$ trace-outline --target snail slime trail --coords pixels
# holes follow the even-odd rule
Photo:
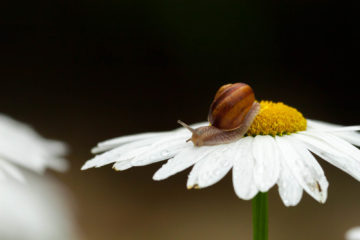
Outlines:
[[[208,118],[210,125],[194,129],[183,122],[179,120],[178,123],[192,132],[192,137],[186,141],[192,141],[195,146],[210,146],[231,143],[241,138],[245,135],[259,111],[260,109],[260,104],[256,102],[254,93],[251,87],[244,83],[236,83],[232,84],[226,84],[219,88],[210,107]]]

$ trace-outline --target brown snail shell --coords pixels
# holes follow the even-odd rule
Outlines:
[[[250,86],[244,83],[237,83],[233,84],[228,84],[223,86],[218,90],[212,103],[209,110],[208,119],[211,125],[217,128],[228,131],[236,129],[240,127],[246,115],[249,111],[253,104],[255,100],[255,96],[253,91]]]

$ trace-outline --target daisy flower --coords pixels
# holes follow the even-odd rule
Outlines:
[[[67,152],[67,148],[64,143],[57,141],[44,139],[29,126],[14,120],[7,116],[0,114],[0,180],[12,178],[20,181],[24,181],[24,177],[20,169],[26,169],[34,172],[41,173],[47,168],[53,169],[59,171],[65,171],[68,166],[66,160],[61,157]]]
[[[305,119],[301,113],[295,109],[282,103],[275,103],[262,100],[260,112],[255,119],[246,136],[236,142],[214,146],[207,146],[197,147],[186,141],[192,134],[183,128],[165,132],[136,134],[113,139],[99,143],[97,147],[92,149],[93,154],[106,151],[83,164],[82,170],[102,166],[113,163],[113,169],[121,171],[136,166],[143,166],[161,161],[168,160],[153,176],[153,180],[163,180],[194,165],[189,175],[187,182],[187,188],[203,188],[213,185],[224,177],[232,169],[233,183],[235,192],[239,198],[246,200],[252,199],[259,192],[266,192],[277,183],[280,196],[286,206],[296,206],[301,199],[304,190],[317,201],[324,203],[327,197],[328,182],[322,169],[313,154],[318,156],[352,176],[360,182],[360,151],[352,145],[360,146],[360,135],[354,131],[360,130],[360,126],[346,127],[313,120]],[[192,128],[209,125],[205,122],[192,125]]]
[[[187,188],[205,188],[218,182],[230,171],[232,171],[233,184],[236,195],[240,198],[246,200],[254,199],[254,220],[266,218],[258,209],[267,209],[267,197],[264,193],[277,184],[280,196],[285,206],[296,206],[300,201],[304,191],[320,203],[324,203],[327,198],[328,182],[322,169],[315,157],[319,157],[347,173],[356,179],[360,181],[360,151],[354,146],[360,146],[360,135],[355,131],[360,130],[360,126],[346,127],[313,120],[307,119],[296,109],[280,102],[262,101],[256,103],[260,109],[253,111],[249,110],[247,116],[256,113],[249,121],[243,120],[248,126],[244,127],[243,137],[229,141],[220,134],[221,144],[214,144],[210,140],[208,145],[203,143],[203,139],[208,139],[207,135],[199,142],[198,135],[206,128],[198,128],[204,126],[210,126],[207,122],[199,123],[189,126],[180,122],[185,127],[166,132],[144,133],[121,137],[101,142],[91,151],[95,154],[99,154],[84,164],[81,170],[112,164],[114,169],[121,171],[136,166],[142,166],[166,160],[168,161],[153,175],[153,180],[163,180],[181,171],[193,166],[187,180]],[[219,115],[230,122],[234,122],[232,109],[244,109],[253,102],[247,103],[249,93],[246,89],[241,92],[236,92],[234,85],[225,85],[219,89],[211,106],[209,118],[211,125],[219,124],[214,116]],[[222,108],[222,101],[232,101],[239,99],[239,106],[232,103]],[[253,239],[267,239],[267,229],[263,231],[265,235]],[[225,108],[226,112],[224,117],[222,112]],[[255,235],[260,231],[254,230]]]

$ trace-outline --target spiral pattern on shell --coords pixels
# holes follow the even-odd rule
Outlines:
[[[215,127],[223,130],[228,131],[236,129],[240,127],[245,117],[249,111],[253,104],[255,100],[255,96],[253,91],[251,87],[244,83],[236,83],[234,84],[230,84],[224,85],[218,90],[212,103],[209,110],[208,119],[211,125]]]

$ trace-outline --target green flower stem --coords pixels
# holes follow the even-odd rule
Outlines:
[[[257,196],[252,200],[253,222],[253,240],[268,240],[268,194],[266,193],[261,193],[261,192],[257,194]]]

